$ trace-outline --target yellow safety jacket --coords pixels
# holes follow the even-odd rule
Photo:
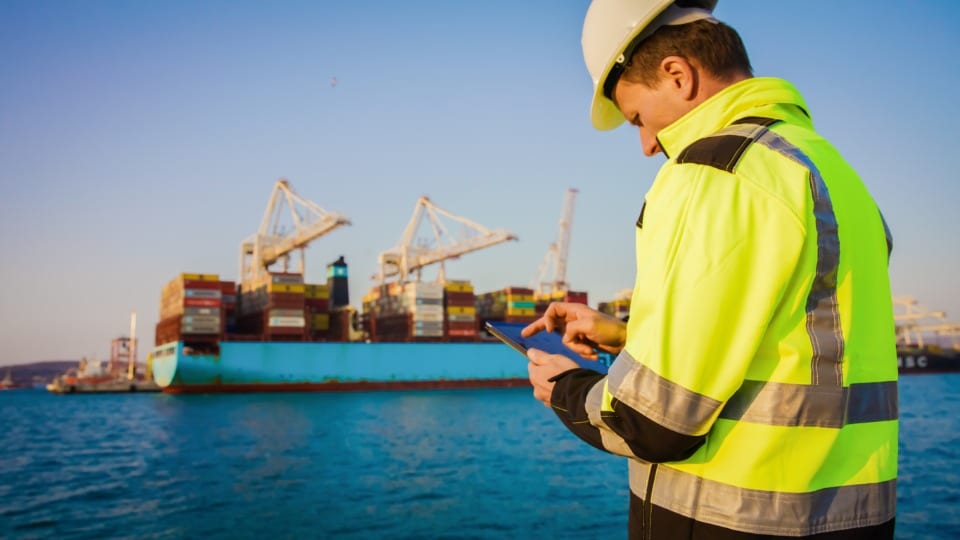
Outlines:
[[[779,79],[753,78],[728,87],[662,131],[658,140],[668,158],[648,192],[636,226],[637,271],[624,348],[605,377],[578,369],[559,376],[552,398],[557,413],[574,432],[601,449],[630,457],[630,492],[644,505],[640,516],[631,510],[631,529],[658,532],[657,511],[708,526],[753,534],[797,536],[873,527],[889,522],[890,535],[895,514],[897,462],[897,366],[892,302],[887,269],[891,236],[875,203],[857,175],[832,146],[814,131],[805,103],[792,85]]]

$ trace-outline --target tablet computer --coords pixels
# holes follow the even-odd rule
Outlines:
[[[563,355],[575,361],[580,367],[606,374],[609,368],[605,363],[584,358],[565,345],[562,341],[562,336],[557,333],[542,331],[529,337],[522,337],[521,330],[528,325],[524,323],[515,323],[488,321],[485,326],[490,333],[526,357],[526,350],[532,348],[542,350],[548,353]]]

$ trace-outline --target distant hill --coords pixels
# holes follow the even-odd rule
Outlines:
[[[62,374],[68,369],[77,367],[78,363],[75,359],[67,361],[52,361],[38,362],[8,366],[0,366],[0,379],[6,376],[7,370],[10,370],[11,377],[17,387],[31,386],[42,383],[45,384],[50,382],[57,376]]]

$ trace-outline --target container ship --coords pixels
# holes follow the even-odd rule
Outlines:
[[[443,284],[415,282],[374,287],[364,298],[361,312],[348,304],[346,264],[341,260],[329,266],[328,284],[306,284],[297,273],[269,273],[264,281],[246,290],[213,274],[181,274],[163,289],[165,315],[158,324],[152,360],[153,379],[167,393],[249,392],[254,391],[328,391],[527,386],[527,364],[522,356],[480,330],[485,321],[532,322],[546,304],[542,298],[537,302],[532,288],[512,287],[477,295],[468,281],[451,281]],[[586,303],[586,293],[568,291],[551,299]]]
[[[898,369],[900,374],[926,374],[960,372],[960,323],[949,322],[944,311],[926,311],[913,297],[899,297],[894,299],[897,340]]]
[[[277,391],[333,391],[528,386],[527,363],[521,355],[481,330],[486,321],[533,322],[552,300],[587,303],[587,293],[568,290],[564,283],[550,288],[510,287],[478,294],[469,280],[446,280],[442,261],[516,238],[510,231],[492,231],[440,209],[424,196],[419,199],[413,217],[397,247],[381,254],[379,284],[369,289],[359,310],[350,305],[347,262],[342,257],[327,265],[325,283],[310,283],[304,279],[302,251],[307,242],[349,221],[344,216],[325,211],[295,194],[284,179],[276,184],[259,232],[241,244],[241,280],[222,280],[217,273],[182,273],[162,288],[152,361],[153,380],[167,393],[191,393]],[[421,219],[437,220],[438,213],[454,219],[477,234],[452,245],[426,249],[411,236]],[[298,225],[292,235],[266,229],[283,201],[302,203],[294,218]],[[551,246],[548,257],[560,255],[560,245],[568,242],[574,189],[569,191],[561,226],[561,242]],[[442,265],[436,282],[420,281],[420,271],[428,264]],[[288,256],[300,249],[301,261],[298,271],[288,271]],[[433,220],[430,229],[450,239],[441,223]],[[276,262],[283,261],[283,271],[268,270]],[[309,224],[302,216],[312,213]]]

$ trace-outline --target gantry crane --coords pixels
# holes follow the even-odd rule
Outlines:
[[[417,201],[412,218],[408,224],[398,245],[387,251],[380,253],[379,258],[380,271],[379,278],[381,285],[389,278],[397,276],[397,281],[402,283],[410,281],[411,274],[416,274],[416,281],[420,280],[422,268],[431,264],[440,263],[437,282],[445,283],[445,274],[444,261],[457,258],[462,255],[508,241],[517,240],[517,236],[505,229],[490,230],[465,218],[453,214],[437,206],[427,196],[421,196]],[[428,219],[433,233],[433,246],[423,244],[415,245],[417,232],[424,218]],[[450,234],[439,218],[438,214],[457,222],[464,227],[465,232],[459,239]]]
[[[908,345],[916,345],[924,348],[924,333],[933,334],[939,337],[949,337],[953,339],[953,346],[957,347],[957,339],[960,335],[960,324],[949,322],[944,311],[938,311],[926,312],[920,309],[918,302],[913,297],[894,297],[894,303],[895,307],[899,306],[904,311],[895,314],[895,322],[898,342]]]
[[[328,211],[295,193],[285,178],[276,181],[258,231],[241,243],[240,280],[244,283],[251,282],[268,270],[271,265],[281,259],[284,272],[289,271],[290,255],[299,249],[300,255],[297,271],[302,274],[304,270],[304,249],[311,241],[343,225],[350,225],[350,220],[342,214]],[[283,205],[289,208],[294,230],[286,231],[280,226]]]
[[[564,205],[559,224],[557,240],[551,244],[531,286],[535,291],[537,296],[549,295],[553,292],[560,291],[565,292],[569,289],[566,280],[566,272],[574,210],[575,197],[579,190],[570,187],[566,193]],[[548,272],[553,269],[552,279],[548,279]]]

